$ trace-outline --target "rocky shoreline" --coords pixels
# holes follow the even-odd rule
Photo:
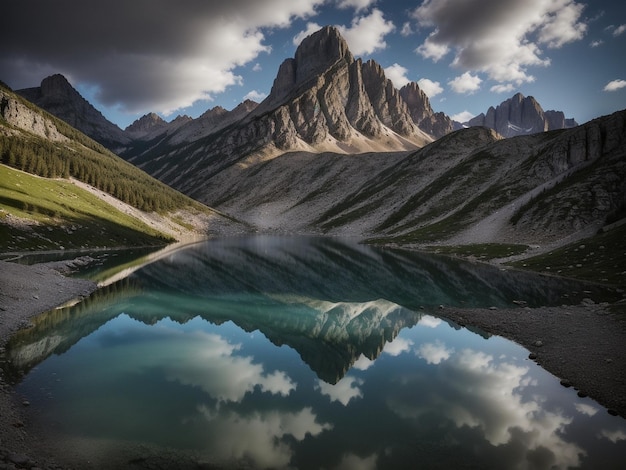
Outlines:
[[[576,306],[504,309],[468,309],[442,308],[438,314],[462,326],[476,327],[487,333],[502,336],[519,343],[530,351],[531,358],[562,381],[562,386],[572,386],[579,390],[579,396],[588,396],[607,408],[609,413],[626,418],[626,314],[612,313],[612,306],[585,301]],[[98,287],[93,282],[65,277],[58,272],[59,265],[24,266],[0,261],[0,349],[4,346],[14,332],[29,325],[29,320],[38,314],[66,303],[87,296]],[[67,467],[66,456],[51,454],[42,431],[31,428],[27,419],[26,404],[6,381],[0,368],[0,469],[20,468],[57,470]],[[618,305],[624,312],[626,306]]]
[[[9,338],[18,330],[29,326],[29,320],[38,314],[70,302],[87,296],[97,289],[97,285],[90,281],[68,278],[46,265],[26,266],[0,261],[0,357]],[[25,403],[15,393],[12,386],[5,381],[4,373],[0,366],[0,448],[0,468],[55,469],[62,468],[51,455],[47,455],[41,436],[31,434],[24,411]]]

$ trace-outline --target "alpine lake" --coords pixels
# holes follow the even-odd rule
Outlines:
[[[1,362],[15,383],[16,393],[30,402],[29,418],[50,437],[50,447],[69,450],[95,468],[167,468],[166,460],[178,462],[173,468],[337,469],[493,468],[506,469],[626,468],[626,420],[609,415],[602,406],[559,384],[559,380],[528,359],[529,351],[508,340],[460,327],[446,320],[443,306],[512,308],[519,300],[531,307],[579,303],[584,298],[604,295],[581,283],[409,251],[377,248],[338,238],[265,236],[259,235],[210,240],[161,254],[155,261],[135,265],[124,259],[124,276],[113,275],[116,256],[99,254],[106,262],[99,272],[85,271],[82,276],[108,278],[92,296],[75,305],[48,312],[34,319],[32,328],[20,330],[9,342]]]

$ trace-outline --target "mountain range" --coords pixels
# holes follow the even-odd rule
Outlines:
[[[45,79],[40,87],[17,92],[76,127],[149,174],[190,197],[246,223],[258,230],[355,236],[389,243],[418,244],[514,243],[529,245],[560,244],[593,235],[603,226],[622,219],[626,208],[625,157],[626,112],[622,111],[579,125],[559,111],[544,111],[534,98],[518,94],[465,123],[454,122],[446,114],[434,112],[426,95],[415,82],[396,90],[378,63],[355,58],[337,29],[328,26],[304,39],[294,55],[280,65],[269,96],[262,102],[245,101],[231,111],[216,106],[195,119],[181,115],[169,123],[151,112],[123,130],[109,122],[74,90],[60,74]]]

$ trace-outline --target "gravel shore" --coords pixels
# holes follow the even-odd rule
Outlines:
[[[613,314],[610,306],[587,301],[577,306],[505,309],[464,309],[442,308],[440,315],[462,326],[476,327],[488,333],[508,338],[527,348],[540,365],[560,379],[564,386],[572,386],[607,408],[612,413],[626,418],[626,314]],[[97,286],[89,281],[68,278],[46,265],[24,266],[0,261],[0,352],[13,332],[28,326],[30,318],[45,311],[90,294]],[[29,427],[21,397],[16,396],[11,385],[6,382],[0,370],[0,468],[27,468],[60,469],[63,456],[50,455],[45,443],[46,438]]]
[[[98,287],[93,282],[65,277],[55,270],[45,265],[26,266],[0,261],[0,352],[3,352],[6,343],[13,333],[22,328],[28,327],[30,319],[38,314],[91,294]],[[31,468],[54,469],[60,468],[55,461],[54,456],[46,455],[41,437],[30,434],[28,423],[24,416],[22,400],[15,394],[11,385],[6,383],[2,369],[0,368],[0,451],[0,468]]]

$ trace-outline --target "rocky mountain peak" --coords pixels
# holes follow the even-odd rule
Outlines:
[[[300,84],[326,71],[330,68],[337,62],[343,59],[349,64],[353,62],[354,58],[349,50],[347,43],[336,27],[327,26],[305,38],[298,47],[295,54],[295,83]]]
[[[41,96],[47,97],[49,99],[67,98],[76,99],[81,97],[62,74],[55,74],[42,80],[40,87]]]
[[[519,135],[527,135],[560,128],[572,127],[577,124],[572,120],[567,120],[556,111],[545,112],[535,98],[531,96],[525,97],[522,93],[517,93],[512,97],[506,100],[496,107],[490,107],[486,114],[481,113],[465,124],[469,126],[484,126],[495,130],[504,137],[511,137]]]
[[[57,74],[43,79],[39,87],[17,90],[18,94],[79,130],[110,149],[116,149],[129,143],[131,139],[118,127],[107,119],[75,90],[63,75]]]
[[[149,132],[154,129],[167,125],[167,122],[155,113],[151,112],[134,121],[134,122],[125,129],[125,131],[130,133],[137,134],[141,134]]]
[[[416,82],[411,82],[403,86],[399,91],[400,95],[407,105],[412,120],[425,132],[437,138],[439,138],[454,130],[454,123],[448,116],[443,113],[435,113],[432,108],[428,97],[424,91],[420,89]]]

